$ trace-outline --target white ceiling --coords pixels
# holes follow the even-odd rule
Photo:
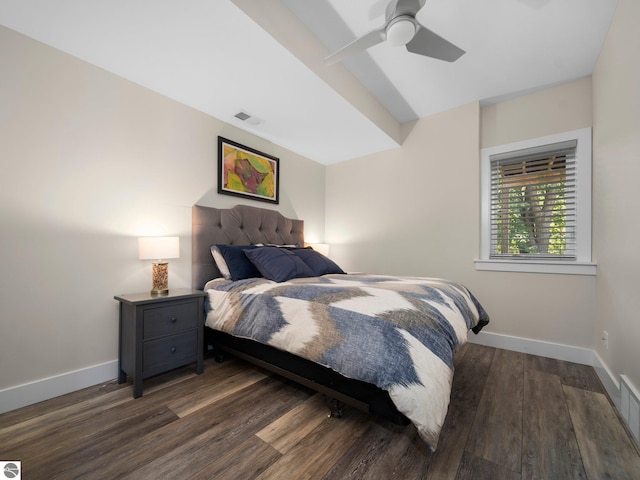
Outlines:
[[[325,66],[321,61],[330,52],[384,23],[385,0],[130,0],[3,0],[0,4],[0,24],[63,51],[321,163],[328,164],[397,147],[402,140],[401,124],[474,101],[486,102],[591,75],[615,9],[616,0],[430,0],[416,17],[421,23],[468,52],[453,64],[408,53],[404,48],[380,44],[337,65]],[[243,110],[260,120],[259,125],[244,123],[233,116]]]

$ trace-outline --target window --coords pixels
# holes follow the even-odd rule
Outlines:
[[[490,156],[491,183],[490,202],[490,258],[539,258],[575,260],[575,153],[577,140],[564,142]]]
[[[481,240],[481,257],[475,267],[480,270],[498,270],[549,273],[595,274],[595,267],[591,262],[591,129],[575,131],[481,150],[482,211]]]

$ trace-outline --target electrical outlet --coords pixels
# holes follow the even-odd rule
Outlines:
[[[603,330],[601,340],[602,340],[602,344],[605,349],[608,349],[608,339],[609,341],[608,332]]]

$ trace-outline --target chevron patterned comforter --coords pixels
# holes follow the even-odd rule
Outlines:
[[[448,409],[453,373],[453,358],[457,349],[466,342],[468,329],[473,329],[477,333],[489,320],[485,311],[468,290],[462,285],[441,279],[350,274],[294,279],[279,284],[260,277],[233,282],[219,278],[207,284],[209,309],[206,320],[208,327],[241,337],[248,338],[285,350],[328,367],[347,377],[372,383],[388,392],[397,409],[413,422],[424,441],[434,451]]]

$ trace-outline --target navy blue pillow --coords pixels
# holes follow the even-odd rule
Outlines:
[[[232,245],[218,244],[211,247],[212,254],[218,268],[225,279],[236,281],[248,278],[254,278],[262,276],[250,260],[245,256],[244,250],[249,250],[259,248],[256,246],[250,245],[238,246]]]
[[[310,247],[305,248],[300,248],[288,249],[304,261],[314,273],[314,276],[321,276],[327,274],[345,274],[345,272],[334,262],[320,253],[314,250]]]
[[[310,268],[298,257],[288,249],[276,247],[263,247],[256,249],[245,249],[244,253],[264,277],[275,282],[283,282],[293,278],[306,277],[310,277],[315,276]]]

